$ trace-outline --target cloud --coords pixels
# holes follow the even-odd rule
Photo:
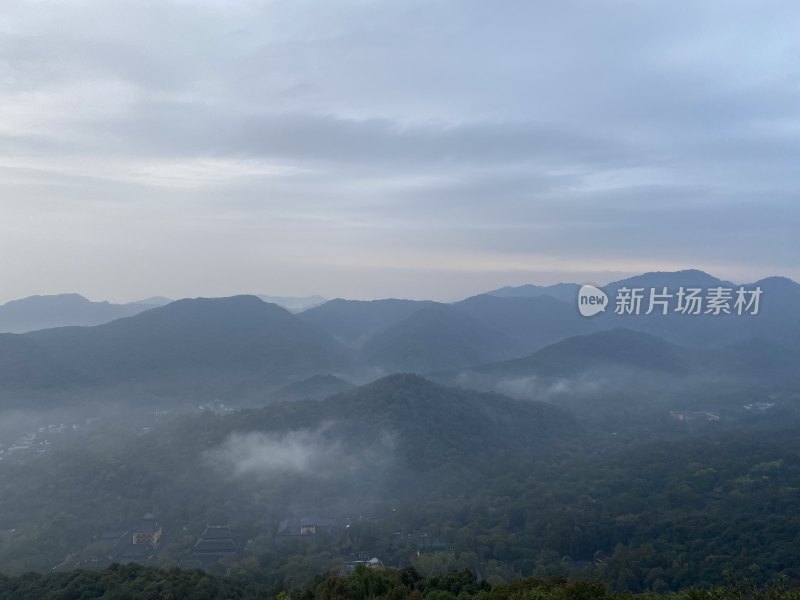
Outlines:
[[[385,465],[391,458],[394,446],[394,437],[387,432],[377,432],[376,442],[365,449],[346,446],[337,431],[337,423],[327,422],[314,429],[301,429],[278,433],[252,432],[234,432],[218,447],[207,452],[205,457],[208,463],[221,471],[237,477],[255,477],[280,473],[289,473],[322,477],[336,477],[357,472],[366,467],[374,469],[376,464]]]
[[[273,435],[257,432],[231,434],[220,447],[207,453],[207,457],[212,463],[229,472],[233,472],[237,476],[259,475],[271,472],[284,472],[309,473],[321,467],[333,456],[342,453],[338,443],[324,439],[321,431],[297,430],[281,435]]]
[[[8,1],[0,20],[0,262],[9,296],[76,290],[94,297],[120,300],[147,295],[223,295],[241,291],[287,295],[313,293],[361,297],[392,295],[445,298],[528,281],[550,283],[579,273],[594,273],[696,267],[739,281],[779,272],[797,278],[797,243],[790,224],[799,221],[797,156],[800,151],[800,92],[794,67],[800,11],[795,2],[772,2],[769,12],[747,0],[697,2],[689,10],[675,4],[631,1],[535,3],[511,0],[498,7],[476,0],[348,1],[192,2]],[[212,283],[197,260],[211,260],[220,272]],[[386,273],[404,272],[401,288]],[[314,269],[322,256],[334,269]],[[473,263],[471,280],[460,276]]]
[[[612,387],[609,381],[596,374],[584,374],[574,378],[560,378],[553,381],[542,381],[535,376],[503,379],[494,384],[496,391],[514,398],[525,399],[534,399],[542,401],[552,401],[556,402],[560,399],[567,397],[572,398],[590,396],[598,394],[604,390]]]
[[[463,387],[471,387],[490,390],[519,400],[533,400],[557,403],[566,399],[575,399],[595,396],[611,389],[619,389],[619,385],[613,381],[613,377],[596,372],[582,373],[572,378],[558,378],[542,377],[535,375],[497,378],[474,372],[462,371],[456,377],[456,384]]]

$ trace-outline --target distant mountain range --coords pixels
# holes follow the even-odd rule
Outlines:
[[[617,291],[623,287],[677,291],[678,287],[707,289],[721,286],[735,288],[739,287],[697,270],[664,273],[654,272],[612,283],[602,288],[608,293],[610,304],[605,312],[593,318],[581,317],[577,309],[578,284],[568,283],[545,287],[530,285],[496,290],[451,304],[390,299],[367,302],[338,299],[301,313],[300,317],[322,328],[345,344],[361,351],[363,362],[388,370],[432,371],[526,355],[568,337],[621,327],[653,334],[677,344],[710,346],[755,338],[791,340],[800,336],[800,312],[793,307],[800,306],[800,285],[786,278],[769,278],[747,285],[763,289],[760,312],[757,316],[713,315],[647,314],[646,300],[639,315],[616,315],[613,308]]]
[[[421,373],[432,370],[463,367],[514,356],[514,345],[510,339],[500,332],[486,327],[469,315],[451,305],[432,305],[417,311],[408,317],[376,334],[366,342],[362,352],[362,359],[368,364],[380,367],[390,372],[408,371]]]
[[[323,331],[311,326],[277,305],[266,303],[254,296],[239,296],[230,298],[182,300],[145,311],[137,315],[94,327],[66,327],[37,331],[21,335],[0,334],[0,390],[7,395],[30,388],[40,391],[79,391],[87,387],[108,387],[121,386],[145,395],[155,393],[183,397],[242,396],[254,390],[263,397],[266,390],[315,374],[352,370],[354,362],[351,352]]]
[[[487,292],[486,295],[501,297],[533,297],[548,296],[567,303],[572,303],[577,295],[580,285],[575,283],[560,283],[549,286],[539,286],[531,284],[515,287],[509,286]]]
[[[259,298],[266,302],[276,304],[294,313],[301,312],[326,303],[326,299],[318,295],[298,297],[271,296],[267,295],[258,295]]]
[[[450,304],[393,299],[371,301],[335,300],[295,313],[255,296],[171,301],[162,297],[125,305],[92,302],[78,295],[34,297],[0,306],[0,328],[28,334],[0,334],[0,396],[4,399],[118,389],[146,398],[215,398],[260,400],[318,398],[381,375],[398,372],[467,374],[466,378],[489,390],[509,377],[567,377],[587,371],[588,366],[613,363],[627,370],[679,373],[689,357],[704,370],[727,378],[769,374],[781,382],[790,378],[800,338],[800,284],[778,276],[753,283],[764,290],[758,316],[661,314],[615,315],[613,305],[595,318],[582,318],[577,311],[577,284],[505,288]],[[735,286],[698,270],[673,273],[649,273],[603,286],[612,301],[620,287],[658,288]]]
[[[76,325],[89,326],[104,324],[117,319],[131,316],[162,304],[158,298],[127,304],[114,304],[107,302],[93,302],[78,294],[58,294],[60,295],[34,296],[9,302],[0,306],[0,333],[22,333],[42,329]]]
[[[761,288],[759,315],[684,315],[676,312],[674,298],[668,315],[663,315],[657,309],[650,315],[644,315],[648,307],[643,302],[641,315],[618,315],[614,313],[613,304],[618,291],[621,287],[653,289],[660,293],[665,287],[669,293],[675,294],[679,287],[691,287],[705,290],[721,287],[736,290],[741,286],[717,278],[698,270],[649,273],[609,284],[603,288],[610,297],[611,309],[597,316],[598,326],[603,328],[624,327],[648,332],[680,344],[714,345],[723,342],[739,341],[752,338],[795,340],[800,336],[800,312],[796,307],[800,306],[800,285],[787,278],[772,277],[743,285],[748,289]]]
[[[615,418],[638,410],[648,420],[659,414],[662,419],[671,410],[721,409],[740,413],[744,405],[754,402],[780,403],[783,408],[796,405],[800,383],[800,343],[759,338],[723,343],[710,347],[674,344],[652,334],[621,328],[568,338],[523,357],[473,367],[430,374],[430,378],[443,384],[501,393],[523,400],[547,400],[578,414],[615,413]]]
[[[389,299],[368,301],[348,300],[339,298],[326,302],[320,306],[308,309],[299,315],[302,319],[323,329],[344,344],[359,350],[374,335],[400,322],[419,310],[439,304],[431,301],[420,301]]]
[[[107,302],[94,302],[78,294],[59,294],[53,295],[34,296],[12,301],[0,306],[0,333],[24,333],[44,329],[69,326],[91,326],[105,324],[117,319],[133,316],[147,310],[171,303],[172,299],[161,296],[152,297],[128,303],[118,304]],[[300,312],[327,302],[321,296],[295,297],[258,296],[263,300],[283,307],[292,312]]]

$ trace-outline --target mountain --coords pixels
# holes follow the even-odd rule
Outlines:
[[[465,367],[510,357],[516,355],[514,342],[502,334],[489,329],[468,315],[450,305],[435,305],[415,312],[407,318],[370,338],[362,349],[361,356],[366,364],[391,372],[406,371],[420,373],[439,370]]]
[[[487,292],[488,295],[500,297],[533,297],[548,296],[570,304],[574,303],[576,297],[580,286],[575,283],[561,283],[549,286],[539,286],[530,284],[514,287],[508,286],[495,290]]]
[[[149,307],[153,307],[162,306],[170,303],[175,300],[165,297],[161,296],[154,296],[148,298],[128,303],[131,305],[148,305]]]
[[[731,287],[735,287],[733,283],[719,279],[703,271],[695,269],[667,272],[650,272],[613,282],[603,288],[605,289],[616,290],[622,287],[630,287],[655,288],[666,287],[672,289],[676,289],[680,287],[692,287],[707,288],[721,285]]]
[[[421,458],[430,465],[441,459],[442,451],[459,447],[470,456],[481,450],[475,444],[482,441],[498,445],[525,446],[530,433],[537,432],[543,435],[555,435],[573,423],[572,419],[559,409],[542,403],[517,401],[500,395],[444,386],[414,374],[395,374],[322,400],[271,405],[239,418],[237,427],[263,431],[288,431],[325,425],[324,436],[366,446],[372,444],[382,431],[391,434],[395,451]],[[234,415],[231,423],[238,421]]]
[[[334,300],[296,315],[252,296],[212,299],[181,300],[151,309],[149,304],[117,305],[91,302],[78,295],[34,297],[0,306],[0,321],[22,330],[37,324],[111,320],[95,326],[64,326],[2,336],[0,340],[0,396],[21,398],[26,390],[46,394],[127,386],[126,394],[243,398],[264,398],[268,391],[318,375],[364,376],[368,373],[407,371],[425,373],[469,369],[482,365],[530,356],[549,345],[581,335],[623,328],[655,336],[680,347],[705,367],[733,382],[771,372],[782,386],[791,379],[786,358],[794,355],[800,333],[800,284],[785,278],[770,277],[746,286],[763,290],[758,315],[682,315],[672,310],[667,314],[618,315],[611,309],[591,319],[579,317],[574,301],[570,305],[548,295],[520,296],[479,295],[453,304],[392,299],[372,301]],[[699,270],[668,273],[648,273],[605,286],[611,305],[622,286],[674,291],[679,287],[738,287]],[[696,348],[703,347],[703,353],[729,357],[729,364],[739,364],[736,374],[720,360],[707,362]],[[631,340],[618,340],[606,346],[632,344]]]
[[[258,295],[259,298],[266,302],[276,304],[294,313],[297,313],[324,304],[326,299],[318,295],[302,297],[288,297],[278,296]]]
[[[387,501],[392,503],[404,496],[436,497],[436,493],[452,494],[447,485],[458,482],[464,490],[463,477],[502,476],[496,465],[510,465],[512,460],[530,461],[532,456],[542,456],[576,429],[575,420],[565,411],[545,403],[515,400],[501,395],[444,386],[412,374],[395,374],[321,400],[304,400],[271,403],[261,408],[237,411],[221,417],[199,416],[169,424],[144,444],[134,443],[134,451],[120,452],[132,472],[140,473],[144,465],[157,465],[159,471],[176,473],[177,482],[161,476],[157,480],[162,489],[144,502],[162,501],[158,512],[177,514],[186,508],[174,502],[175,493],[164,493],[175,485],[181,495],[213,505],[213,495],[244,501],[242,490],[254,490],[257,504],[268,498],[271,506],[308,504],[311,511],[333,511],[344,504],[349,512],[365,510],[365,502]],[[95,493],[92,488],[79,493]],[[103,464],[93,466],[102,472]]]
[[[630,384],[632,379],[659,380],[684,376],[688,373],[690,358],[684,354],[684,349],[650,334],[619,328],[565,339],[523,357],[475,366],[471,368],[439,372],[431,375],[433,379],[448,385],[462,385],[476,389],[493,390],[519,397],[537,397],[542,391],[569,381],[585,380],[604,381],[618,387]]]
[[[103,324],[119,318],[132,316],[155,306],[151,304],[141,303],[121,305],[104,302],[93,302],[78,294],[58,294],[60,295],[34,296],[8,302],[0,307],[0,333],[22,333],[36,330],[74,325],[87,326]]]
[[[431,374],[431,378],[442,383],[502,393],[520,399],[547,400],[613,430],[618,430],[622,423],[636,427],[649,427],[676,410],[726,412],[726,419],[748,419],[746,406],[754,402],[767,402],[793,414],[800,377],[796,367],[800,359],[800,345],[797,341],[754,338],[718,344],[710,347],[677,345],[646,332],[617,328],[569,338],[546,347],[528,356],[464,369]]]
[[[570,335],[620,327],[647,332],[678,344],[711,346],[722,343],[731,343],[756,338],[779,340],[790,340],[800,335],[800,311],[793,309],[800,301],[800,285],[788,278],[772,277],[742,285],[747,290],[762,289],[759,315],[722,314],[718,315],[706,314],[704,305],[701,315],[687,315],[676,312],[678,288],[699,288],[705,296],[710,289],[721,287],[732,290],[731,313],[735,313],[733,303],[740,284],[720,279],[700,270],[689,269],[672,272],[650,272],[610,283],[602,287],[610,299],[606,311],[586,321],[586,325],[566,330],[561,339]],[[533,298],[558,297],[574,309],[577,301],[578,284],[560,284],[556,286],[543,287],[532,285],[504,288],[490,292],[484,296],[507,298]],[[616,314],[618,291],[623,288],[643,290],[639,314]],[[542,314],[541,321],[553,327],[549,334],[542,337],[548,342],[557,341],[560,335],[558,328],[568,321],[569,316],[565,313],[550,320]],[[665,287],[670,295],[667,315],[663,314],[659,305],[654,305],[654,310],[648,315],[650,292],[661,293]],[[501,323],[496,325],[501,331],[508,331],[515,320],[509,317],[505,326]],[[526,331],[526,316],[520,315],[520,331]],[[532,329],[528,329],[528,339],[535,339]],[[528,350],[536,349],[533,344]]]
[[[784,277],[770,277],[755,282],[747,287],[754,288],[759,286],[762,290],[762,304],[760,314],[753,318],[749,318],[747,322],[751,336],[790,341],[800,339],[800,284]]]
[[[90,383],[91,379],[86,375],[75,370],[67,357],[60,357],[49,352],[27,336],[18,334],[0,334],[0,398],[7,394],[17,395],[24,391],[45,392],[57,392],[62,389]]]
[[[572,336],[597,330],[597,321],[580,317],[573,302],[569,304],[546,295],[528,297],[524,296],[512,296],[504,297],[485,294],[463,300],[453,305],[458,310],[468,315],[488,329],[501,333],[514,342],[514,352],[518,355],[525,355],[555,342]]]
[[[309,378],[287,384],[268,394],[271,401],[319,400],[324,399],[334,394],[352,389],[354,385],[339,377],[329,375],[316,375]]]
[[[167,532],[200,535],[210,520],[224,519],[233,511],[246,522],[244,542],[262,532],[269,537],[269,552],[279,523],[288,516],[327,517],[372,527],[373,543],[391,544],[398,527],[407,532],[411,525],[376,521],[378,515],[396,515],[399,519],[423,509],[432,510],[447,498],[463,507],[465,497],[479,488],[492,497],[507,495],[539,462],[553,456],[580,432],[573,418],[556,407],[532,401],[522,402],[503,396],[445,387],[413,375],[394,375],[326,399],[273,403],[263,407],[219,415],[206,413],[161,419],[144,435],[135,427],[97,425],[92,435],[48,453],[45,460],[0,460],[0,472],[7,483],[0,497],[0,521],[6,536],[0,550],[0,569],[14,563],[16,568],[49,570],[64,560],[65,546],[48,543],[59,530],[75,551],[93,544],[86,553],[99,552],[105,561],[110,549],[96,543],[100,534],[152,511]],[[177,537],[166,541],[173,549],[165,560],[189,559],[192,546],[176,548]],[[274,555],[284,561],[296,551],[282,544]],[[57,515],[70,514],[67,533]],[[12,528],[27,535],[8,540]],[[493,495],[492,482],[503,482]]]
[[[460,385],[474,389],[498,392],[515,398],[550,401],[586,419],[594,419],[593,426],[602,425],[617,430],[621,416],[626,420],[634,416],[641,423],[663,418],[669,409],[680,405],[674,399],[693,398],[692,392],[695,382],[692,361],[694,354],[687,355],[685,349],[650,334],[621,328],[572,337],[553,344],[525,357],[478,366],[472,368],[432,374],[431,378],[447,385]]]
[[[89,383],[93,386],[129,386],[129,392],[141,389],[183,396],[198,395],[206,397],[219,394],[234,397],[246,394],[263,394],[264,390],[302,377],[345,370],[352,365],[352,354],[322,331],[303,321],[277,305],[266,303],[253,296],[238,296],[229,298],[180,300],[135,316],[94,327],[72,327],[44,330],[14,337],[13,344],[28,353],[24,364],[34,371],[28,378],[32,387],[54,380],[49,365],[54,362],[63,367],[58,376],[62,382],[68,373],[72,375],[73,388]],[[13,380],[20,384],[18,373],[10,360],[0,364],[0,383]]]
[[[709,344],[746,338],[755,335],[753,326],[744,319],[735,320],[701,315],[694,317],[674,313],[674,308],[665,316],[656,311],[647,316],[649,295],[651,288],[659,294],[665,286],[672,295],[681,287],[707,289],[721,286],[733,288],[739,287],[696,269],[670,272],[650,272],[613,282],[601,287],[609,297],[608,310],[591,319],[582,319],[587,322],[584,327],[578,326],[559,338],[557,326],[547,339],[550,343],[575,334],[620,327],[644,331],[680,344]],[[503,288],[488,293],[488,295],[507,298],[512,297],[554,297],[566,303],[575,311],[579,284],[559,284],[546,287],[531,285]],[[621,288],[640,288],[645,291],[639,314],[615,314],[617,294]],[[564,322],[563,318],[555,318],[553,325]]]
[[[547,441],[573,428],[573,419],[558,408],[538,402],[522,402],[503,396],[444,386],[414,374],[395,374],[337,395],[317,404],[313,412],[315,422],[336,421],[331,433],[346,439],[362,440],[365,445],[382,430],[392,435],[394,450],[416,469],[441,467],[445,461],[452,460],[463,466],[469,464],[476,455],[489,453],[491,449],[520,450],[543,446]],[[303,419],[302,424],[307,427],[309,423]]]
[[[653,335],[627,329],[619,328],[569,338],[548,346],[529,356],[475,368],[477,372],[494,374],[557,377],[573,376],[585,371],[615,367],[674,374],[679,375],[687,370],[687,360],[681,348]]]
[[[392,299],[365,301],[334,299],[320,306],[304,311],[299,315],[302,319],[326,331],[342,343],[354,348],[361,348],[370,337],[395,325],[421,309],[438,305],[432,301],[420,301]]]
[[[689,349],[685,354],[692,356],[696,370],[708,373],[716,377],[718,381],[726,380],[740,383],[742,389],[750,388],[773,391],[791,390],[793,395],[800,384],[800,371],[796,368],[800,361],[800,339],[796,334],[790,337],[755,337],[717,345],[709,348]]]
[[[679,344],[711,346],[722,343],[740,341],[758,337],[770,339],[792,339],[800,335],[800,313],[795,308],[800,300],[800,285],[786,278],[774,277],[743,285],[745,289],[752,290],[760,286],[762,290],[758,315],[737,315],[731,302],[731,314],[712,315],[704,313],[697,315],[686,315],[676,312],[677,302],[676,294],[679,288],[699,288],[704,296],[709,289],[720,287],[730,289],[734,300],[741,285],[719,279],[699,270],[686,270],[675,272],[654,272],[611,283],[603,288],[609,297],[610,309],[594,319],[600,328],[624,327],[648,332]],[[623,287],[644,289],[644,294],[640,314],[615,314],[614,309],[618,292]],[[664,315],[658,307],[647,316],[649,294],[651,290],[661,294],[664,287],[671,295],[668,314]]]

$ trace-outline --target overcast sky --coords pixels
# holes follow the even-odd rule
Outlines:
[[[125,301],[158,294],[173,297],[254,293],[364,298],[398,296],[449,300],[504,285],[569,280],[603,283],[636,272],[697,267],[733,281],[749,281],[778,273],[800,280],[800,200],[800,3],[723,0],[715,2],[481,0],[89,1],[1,1],[0,27],[0,301],[33,294],[75,291],[94,299]]]

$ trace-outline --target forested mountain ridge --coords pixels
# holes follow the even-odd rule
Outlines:
[[[413,375],[394,375],[324,400],[298,400],[217,416],[208,412],[190,417],[161,419],[143,433],[137,429],[125,434],[124,426],[92,427],[38,461],[19,459],[0,460],[0,480],[16,482],[0,498],[0,529],[14,530],[0,546],[0,570],[43,569],[61,562],[65,551],[103,559],[92,551],[93,538],[149,511],[158,514],[163,523],[182,524],[195,531],[230,510],[247,514],[252,527],[271,541],[279,519],[296,512],[342,518],[366,514],[383,515],[393,506],[411,507],[416,502],[456,497],[464,493],[464,486],[495,475],[499,465],[512,469],[533,457],[551,456],[564,438],[576,433],[575,420],[558,408],[535,402],[521,402],[498,395],[444,387]],[[167,555],[189,556],[179,542]],[[66,508],[71,516],[70,523],[62,523],[57,516]],[[29,541],[33,530],[46,541],[41,545]]]
[[[8,302],[0,306],[0,333],[22,333],[43,329],[67,326],[89,326],[102,324],[121,318],[132,316],[159,305],[157,300],[125,304],[114,304],[107,302],[93,302],[78,294],[60,294],[45,296],[33,296]]]
[[[373,336],[405,319],[419,310],[437,305],[432,301],[418,301],[395,299],[387,299],[367,301],[348,300],[340,298],[326,302],[320,306],[311,308],[300,313],[301,318],[323,329],[347,345],[359,349]]]
[[[68,327],[43,330],[21,335],[4,335],[0,344],[7,359],[0,364],[0,381],[6,391],[34,389],[66,394],[88,388],[100,389],[131,384],[130,392],[140,389],[177,397],[254,394],[264,395],[265,390],[305,377],[351,369],[355,361],[352,353],[322,331],[304,322],[284,309],[250,295],[219,299],[187,299],[149,310],[132,317],[93,327]]]
[[[749,285],[764,287],[758,315],[704,315],[660,314],[618,315],[610,308],[593,319],[581,318],[576,307],[535,289],[531,294],[478,295],[452,304],[402,300],[358,301],[334,300],[296,315],[252,296],[180,300],[94,327],[65,327],[0,336],[0,379],[2,401],[24,403],[30,398],[43,400],[43,393],[67,398],[71,394],[125,396],[122,387],[135,382],[127,391],[162,401],[189,396],[253,403],[283,386],[316,376],[331,375],[362,383],[397,370],[427,373],[457,369],[482,371],[485,364],[517,360],[520,366],[533,352],[574,337],[582,344],[605,339],[606,346],[587,362],[624,351],[624,339],[576,337],[622,327],[654,335],[681,347],[694,360],[703,352],[717,357],[716,361],[699,360],[724,372],[726,360],[747,372],[787,372],[787,358],[797,354],[800,325],[800,284],[775,276]],[[672,273],[651,273],[605,286],[612,299],[618,286],[729,285],[697,270]]]
[[[422,373],[432,370],[463,367],[514,356],[517,351],[516,346],[507,335],[482,325],[479,321],[451,306],[438,305],[422,309],[371,338],[365,345],[361,353],[363,361],[367,364],[383,368],[388,372],[411,371]]]

